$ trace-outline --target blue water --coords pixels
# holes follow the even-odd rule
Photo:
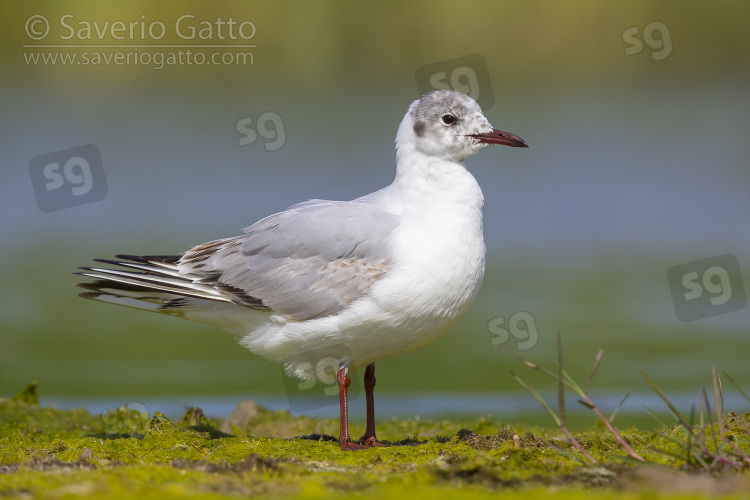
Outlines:
[[[447,417],[470,419],[489,416],[496,420],[509,420],[518,421],[520,415],[546,414],[538,402],[526,393],[475,393],[465,394],[443,393],[401,395],[389,394],[375,394],[376,414],[379,419],[408,418],[437,419]],[[194,406],[200,407],[207,416],[225,418],[229,416],[240,401],[251,399],[261,406],[271,410],[287,410],[296,415],[306,415],[318,418],[337,418],[339,409],[337,396],[327,400],[290,400],[285,397],[276,397],[267,395],[224,397],[194,395],[190,397],[164,397],[132,400],[125,398],[41,398],[40,403],[62,409],[83,408],[95,415],[124,405],[152,415],[154,411],[159,411],[172,419],[179,419],[187,407]],[[619,410],[620,415],[649,415],[646,406],[668,421],[669,410],[656,393],[632,393]],[[627,393],[620,394],[592,391],[590,395],[604,415],[609,416],[618,406]],[[698,406],[698,393],[668,392],[668,399],[689,419],[692,406]],[[737,394],[725,394],[724,402],[725,408],[740,412],[750,404]],[[361,395],[350,400],[350,416],[360,420],[365,418],[365,396]],[[588,409],[576,403],[576,398],[567,397],[567,413],[579,415],[592,414]],[[557,393],[542,393],[546,400],[553,409],[557,410]],[[713,395],[709,401],[713,407]]]

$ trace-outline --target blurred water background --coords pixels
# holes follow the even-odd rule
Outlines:
[[[100,3],[43,1],[30,3],[4,2],[0,7],[0,168],[0,395],[9,396],[36,378],[43,403],[96,408],[148,399],[151,409],[203,404],[226,416],[234,401],[253,398],[278,408],[289,407],[281,368],[240,348],[231,336],[216,328],[78,299],[72,270],[118,253],[178,253],[198,243],[235,234],[258,219],[308,198],[351,199],[388,184],[394,175],[394,133],[410,102],[418,97],[417,69],[477,53],[484,58],[494,104],[483,111],[495,127],[523,136],[531,149],[489,148],[466,162],[484,189],[487,275],[475,307],[451,332],[425,348],[378,363],[378,397],[383,397],[385,415],[490,415],[502,419],[545,419],[543,411],[508,374],[512,369],[544,391],[554,391],[552,383],[494,349],[493,343],[553,368],[557,333],[562,333],[567,370],[584,381],[597,348],[606,352],[593,386],[611,411],[629,390],[635,394],[622,413],[637,418],[651,390],[639,371],[645,371],[687,408],[711,382],[711,367],[724,371],[750,392],[750,310],[732,289],[736,310],[685,322],[678,318],[666,273],[671,267],[725,254],[734,254],[741,268],[727,271],[748,290],[750,258],[750,34],[746,28],[750,5],[736,2],[570,2],[381,2],[374,4],[251,2]],[[45,213],[39,209],[28,171],[33,157],[92,143],[100,152],[108,190],[103,200]],[[29,53],[84,52],[91,48],[38,48],[24,45],[118,45],[93,52],[169,52],[168,44],[251,44],[252,64],[202,65],[33,64]],[[161,21],[168,32],[160,39],[117,40],[115,31],[82,39],[81,27],[109,21],[135,22],[136,29]],[[214,30],[209,39],[184,40],[175,34],[175,21],[186,14],[188,23],[211,22]],[[219,38],[217,19],[252,22],[256,30],[250,40]],[[266,127],[250,144],[237,123],[259,125]],[[37,41],[39,26],[32,16],[45,16],[51,32]],[[747,411],[748,402],[728,394],[734,410]],[[523,343],[530,327],[538,340]],[[195,52],[238,51],[198,47]],[[321,414],[336,415],[335,405]]]

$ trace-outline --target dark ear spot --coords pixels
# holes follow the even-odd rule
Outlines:
[[[415,133],[418,137],[422,137],[424,134],[426,126],[426,123],[422,121],[416,121],[414,124],[413,129]]]

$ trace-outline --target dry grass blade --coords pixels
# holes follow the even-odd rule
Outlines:
[[[708,419],[708,423],[709,425],[713,423],[713,419],[711,413],[712,411],[708,397],[705,387],[703,387],[701,393],[704,403]]]
[[[560,421],[559,425],[562,431],[565,433],[569,440],[578,450],[581,453],[592,463],[596,463],[595,459],[589,455],[567,429],[565,419],[565,406],[564,385],[566,378],[571,384],[576,385],[574,381],[564,372],[562,346],[560,332],[557,333],[558,353],[558,372],[557,376],[558,394],[559,416]]]
[[[704,418],[704,408],[703,401],[699,396],[699,412],[700,430],[701,428],[700,437],[700,443],[701,447],[706,448],[706,424]]]
[[[750,457],[744,451],[739,448],[737,437],[732,435],[734,442],[724,435],[723,393],[721,385],[721,379],[712,367],[712,377],[719,441],[715,431],[709,430],[712,423],[712,409],[706,389],[702,388],[699,398],[699,405],[698,412],[699,424],[696,429],[686,421],[682,415],[668,400],[662,392],[646,374],[642,373],[652,387],[665,402],[679,422],[680,426],[672,431],[679,435],[673,437],[663,433],[657,433],[660,437],[680,446],[680,453],[685,455],[686,464],[706,471],[731,469],[747,469],[750,464]],[[708,443],[707,432],[710,432],[713,443],[713,452],[708,449]],[[653,411],[646,407],[662,426],[668,427]],[[691,424],[695,416],[695,407],[691,406]],[[660,449],[660,452],[671,457],[678,456]],[[680,432],[686,432],[683,438]],[[678,432],[681,427],[682,431]]]
[[[577,402],[583,406],[591,410],[595,407],[594,405],[587,402],[581,399],[578,399]]]
[[[603,357],[604,351],[603,349],[599,349],[595,357],[594,361],[586,386],[586,392],[588,392],[590,388],[592,382],[599,365]]]
[[[712,415],[712,411],[707,393],[704,386],[702,389],[702,393],[708,419],[708,425],[710,426],[713,422]],[[711,432],[711,439],[712,437],[714,451],[717,453],[719,452],[718,444],[716,440],[716,436],[715,432]]]
[[[655,383],[645,372],[641,371],[642,374],[646,379],[655,391],[667,405],[672,412],[678,419],[681,425],[690,432],[691,430],[691,426],[685,419],[679,411],[668,399],[665,395]]]
[[[498,346],[494,346],[494,348],[507,355],[520,361],[530,368],[541,372],[545,374],[551,378],[557,380],[557,375],[549,370],[536,364],[529,361],[516,354],[506,350]],[[566,379],[564,384],[578,393],[577,389],[581,390],[573,383]]]
[[[584,399],[591,405],[591,409],[608,430],[626,451],[631,458],[644,463],[647,461],[642,457],[633,449],[612,424],[599,410],[588,396],[589,395],[584,395]]]
[[[730,377],[728,373],[724,372],[723,373],[724,377],[728,379],[734,388],[738,391],[741,396],[749,402],[750,402],[750,396],[747,395],[734,380],[734,379]]]
[[[721,403],[720,400],[720,382],[714,367],[712,365],[712,376],[714,395],[714,399],[717,416],[717,424],[719,435],[720,440],[724,441],[724,435],[723,394],[721,394]]]
[[[632,393],[628,392],[619,403],[611,415],[609,419],[610,422],[614,422],[614,420],[617,414],[625,402],[629,397]]]
[[[558,394],[559,416],[563,426],[565,426],[565,406],[563,374],[563,359],[561,337],[559,332],[557,333],[558,353]]]
[[[632,448],[607,418],[603,416],[591,399],[575,381],[564,369],[563,363],[561,336],[558,332],[558,369],[557,374],[528,361],[517,355],[496,346],[495,348],[508,355],[521,361],[531,368],[541,371],[557,381],[558,385],[558,401],[560,409],[560,416],[555,415],[537,391],[526,384],[518,377],[511,372],[514,377],[542,404],[553,417],[566,435],[576,448],[594,464],[594,459],[588,455],[567,429],[565,423],[565,411],[564,386],[566,385],[582,398],[579,402],[594,412],[625,450],[629,456],[642,463],[647,461],[632,449]],[[596,354],[595,364],[599,364],[602,354]]]
[[[564,425],[561,428],[568,438],[571,443],[576,447],[581,454],[583,454],[590,463],[597,463],[595,459],[591,455],[585,451],[578,441],[574,438]]]
[[[556,423],[566,435],[571,443],[580,452],[592,463],[596,463],[596,460],[587,453],[574,437],[570,434],[565,425],[544,400],[537,390],[525,382],[513,372],[511,370],[511,374],[519,383],[523,387],[546,409]]]
[[[750,466],[750,456],[746,453],[739,449],[737,436],[732,436],[733,440],[728,443],[732,446],[736,456],[740,458],[743,465],[746,468]]]

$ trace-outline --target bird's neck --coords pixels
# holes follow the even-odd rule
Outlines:
[[[397,152],[397,166],[396,177],[388,189],[390,195],[404,208],[409,207],[413,210],[435,211],[441,208],[452,211],[458,216],[462,215],[481,221],[481,210],[483,203],[483,194],[476,180],[460,162],[437,158],[425,155],[414,148],[401,146]]]

